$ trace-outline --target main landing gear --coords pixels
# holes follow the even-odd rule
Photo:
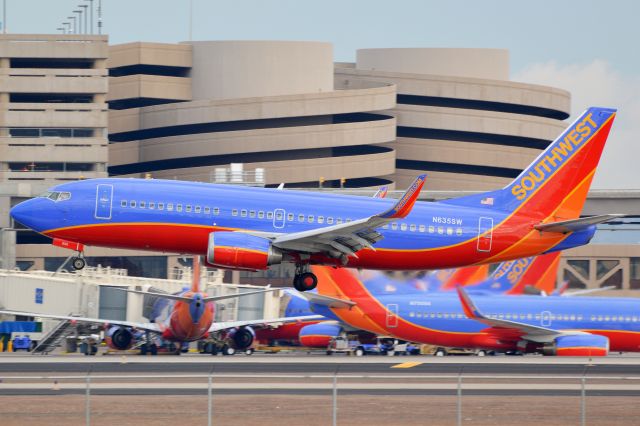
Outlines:
[[[300,265],[296,267],[296,274],[293,280],[293,285],[295,289],[301,292],[313,290],[317,285],[318,281],[317,276],[313,273],[309,271],[309,265]]]

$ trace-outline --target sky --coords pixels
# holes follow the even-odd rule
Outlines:
[[[112,44],[136,41],[176,42],[190,40],[190,2],[193,6],[191,32],[193,40],[306,40],[333,42],[335,61],[354,61],[356,49],[378,47],[450,47],[505,48],[510,50],[511,80],[557,87],[572,92],[572,118],[591,105],[617,107],[619,112],[592,187],[604,189],[640,189],[640,167],[635,166],[640,158],[640,51],[637,45],[640,35],[637,19],[640,15],[640,1],[632,0],[539,0],[535,1],[499,0],[256,0],[102,0],[104,30]],[[53,33],[80,4],[89,4],[89,0],[7,0],[7,31],[15,33]]]

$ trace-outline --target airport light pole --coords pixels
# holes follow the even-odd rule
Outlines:
[[[69,22],[63,22],[62,25],[65,26],[65,34],[71,33],[71,23]]]
[[[77,28],[76,23],[76,17],[74,16],[68,16],[67,19],[72,19],[73,21],[73,31],[70,32],[72,33],[76,33]]]
[[[98,0],[97,19],[98,34],[102,34],[102,8],[101,3],[102,5],[102,0]]]
[[[2,28],[3,34],[6,34],[7,30],[6,31],[7,25],[7,19],[6,4],[6,0],[3,0],[3,15]]]
[[[66,31],[64,27],[59,27],[55,30],[60,31],[61,31],[62,34],[66,34]]]
[[[87,1],[90,3],[89,11],[90,9],[90,34],[93,35],[93,1],[95,0],[84,0]]]
[[[82,8],[82,12],[84,17],[84,34],[88,34],[87,23],[87,19],[88,15],[87,11],[88,5],[82,4],[77,6],[81,8]]]
[[[78,27],[76,32],[77,34],[81,34],[82,32],[82,10],[74,10],[73,13],[77,13],[78,15],[77,19],[78,25]]]
[[[193,0],[190,0],[189,17],[189,41],[192,41],[193,23]]]

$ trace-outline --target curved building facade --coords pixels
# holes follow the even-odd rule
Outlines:
[[[508,51],[493,49],[364,49],[358,51],[356,63],[336,63],[336,83],[358,80],[383,82],[397,87],[397,105],[386,113],[397,119],[397,140],[391,144],[396,152],[396,171],[388,178],[401,187],[407,185],[419,172],[428,171],[428,190],[487,190],[503,186],[520,173],[565,127],[563,120],[569,117],[570,96],[568,92],[555,88],[508,81]]]
[[[392,83],[359,81],[351,87],[335,87],[331,43],[310,42],[214,41],[174,45],[135,43],[112,47],[109,61],[110,75],[110,174],[117,176],[151,176],[161,178],[207,181],[214,180],[216,170],[232,163],[243,163],[245,172],[263,168],[266,185],[276,185],[282,182],[303,186],[316,186],[321,178],[330,186],[336,186],[345,178],[348,186],[365,187],[389,183],[385,177],[394,174],[396,161],[393,143],[396,136],[396,118],[378,112],[394,108],[397,91]]]

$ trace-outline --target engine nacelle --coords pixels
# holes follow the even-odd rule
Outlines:
[[[249,348],[252,344],[255,338],[255,331],[250,327],[242,327],[240,328],[235,328],[228,331],[227,336],[230,343],[235,349],[239,350],[243,350]]]
[[[282,263],[283,255],[282,251],[274,247],[269,239],[255,236],[240,232],[220,231],[222,232],[212,232],[209,237],[206,262],[211,266],[228,269],[249,270],[265,270],[270,265]]]
[[[131,348],[134,344],[136,340],[134,335],[130,329],[125,327],[119,326],[113,326],[106,332],[106,342],[109,347],[113,349],[120,350],[125,350]]]
[[[588,334],[582,335],[574,335],[560,336],[555,339],[553,343],[543,346],[543,353],[546,355],[569,356],[606,356],[609,352],[609,339],[604,336]]]
[[[307,347],[320,348],[325,348],[328,346],[331,339],[340,335],[344,331],[340,325],[333,323],[318,323],[305,326],[300,330],[299,337],[300,344]]]

